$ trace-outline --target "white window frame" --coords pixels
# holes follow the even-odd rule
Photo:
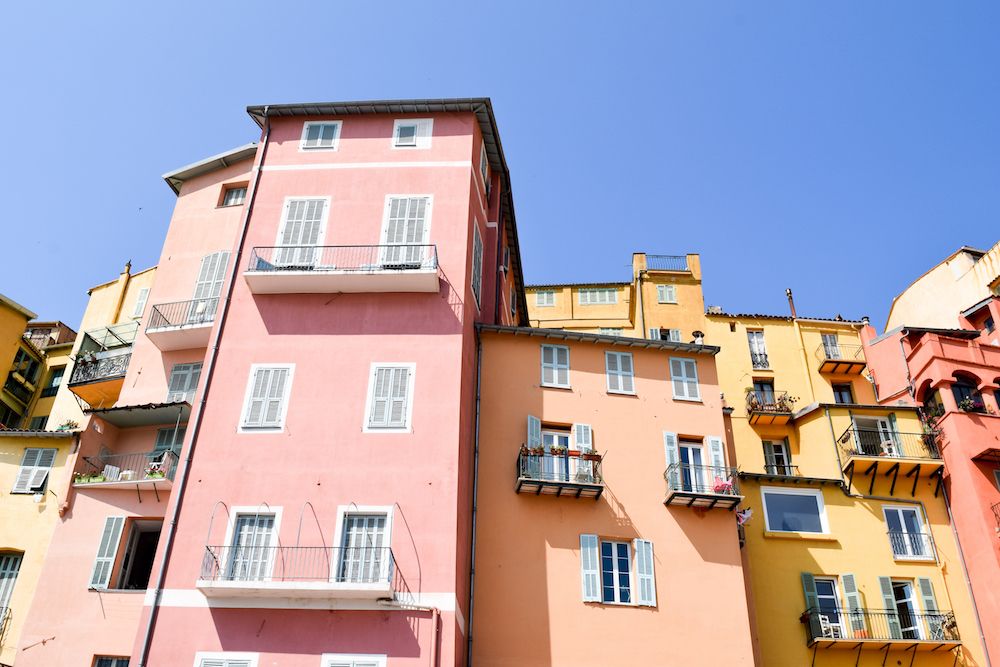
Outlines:
[[[427,149],[431,148],[433,129],[433,118],[414,118],[412,119],[395,119],[394,122],[391,144],[391,148],[395,150],[414,150]],[[399,127],[415,126],[414,140],[414,144],[398,144],[398,137]]]
[[[648,332],[649,334],[648,338],[651,340],[662,340],[661,329],[657,327],[658,328],[649,328]]]
[[[373,664],[377,667],[386,667],[387,661],[387,656],[383,654],[340,654],[324,653],[321,657],[321,667],[327,667],[345,665],[349,665],[353,667],[358,663],[366,665]]]
[[[322,246],[325,239],[326,232],[329,222],[329,217],[332,200],[331,196],[323,196],[301,195],[299,196],[286,196],[283,201],[280,219],[274,245],[277,247],[283,247],[282,239],[288,220],[288,215],[290,211],[290,204],[294,201],[324,201],[324,206],[317,240],[315,247]]]
[[[182,401],[192,403],[197,394],[200,383],[203,366],[203,362],[197,361],[193,362],[184,362],[174,363],[171,367],[167,380],[167,391],[166,402],[175,402]],[[173,397],[174,392],[171,388],[175,372],[179,366],[188,367],[187,378],[190,379],[194,374],[194,367],[197,366],[198,379],[191,388],[184,392],[175,392],[183,394],[181,398]]]
[[[846,603],[846,596],[843,590],[843,583],[841,577],[836,575],[814,575],[814,586],[816,581],[830,582],[832,583],[837,604],[839,622],[832,625],[840,630],[840,637],[845,639],[849,637],[848,630],[849,626],[846,618],[850,613]],[[819,609],[819,595],[817,589],[817,609]]]
[[[372,362],[369,367],[369,377],[362,428],[363,433],[411,433],[413,408],[415,401],[415,376],[416,362]],[[407,404],[406,408],[405,423],[404,427],[386,427],[370,426],[370,419],[374,394],[377,368],[408,368]]]
[[[913,511],[919,524],[919,534],[923,546],[927,546],[927,553],[921,555],[897,554],[893,548],[890,537],[890,547],[894,560],[909,561],[929,561],[936,560],[936,546],[930,538],[923,544],[924,536],[931,536],[926,517],[920,506],[903,503],[887,503],[882,506],[884,523],[888,534],[889,527],[888,516],[889,511],[901,512],[903,510]],[[907,535],[912,534],[907,531],[902,532]],[[905,523],[901,521],[901,525],[905,526]]]
[[[485,248],[484,242],[479,229],[478,221],[473,220],[472,268],[470,286],[478,311],[481,307],[483,284],[483,271]]]
[[[278,433],[284,431],[290,402],[290,397],[295,371],[295,363],[253,363],[250,368],[246,386],[244,399],[239,419],[238,433]],[[288,375],[284,389],[279,424],[272,426],[259,426],[245,425],[245,420],[248,415],[253,392],[254,380],[258,369],[287,369]]]
[[[202,667],[203,663],[208,660],[225,661],[249,661],[249,667],[258,667],[259,653],[241,652],[208,652],[198,651],[195,656],[193,667]]]
[[[343,531],[345,515],[356,514],[385,515],[385,548],[392,549],[392,544],[394,517],[394,505],[360,505],[352,504],[350,505],[338,505],[335,525],[333,547],[339,550],[343,547]],[[331,567],[334,573],[340,562],[340,557],[332,559]]]
[[[676,284],[659,284],[656,286],[657,290],[657,302],[661,304],[676,304],[678,303],[676,295]]]
[[[779,453],[784,463],[768,462],[765,457],[765,470],[768,465],[776,469],[774,474],[783,474],[777,470],[785,470],[790,471],[793,466],[789,443],[783,440],[762,440],[762,450],[764,443],[770,444],[773,452]]]
[[[140,319],[144,313],[150,291],[149,287],[144,287],[139,290],[136,301],[133,307],[133,311],[132,315],[133,319]]]
[[[829,523],[822,491],[817,489],[797,489],[785,487],[762,486],[760,492],[766,530],[770,532],[793,534],[830,535]],[[811,496],[817,499],[817,505],[819,512],[822,532],[818,533],[811,531],[788,531],[770,527],[767,509],[767,493],[790,495],[796,495]]]
[[[390,245],[387,239],[392,200],[396,199],[426,199],[423,235],[421,240],[413,245],[429,245],[434,203],[434,198],[432,194],[387,194],[384,203],[384,208],[381,227],[379,238],[379,242],[383,247]],[[407,245],[405,244],[391,244],[394,245]],[[382,261],[380,256],[379,261]]]
[[[601,335],[622,336],[623,332],[623,327],[598,327],[598,334]]]
[[[223,187],[222,200],[220,207],[233,207],[245,205],[248,189],[248,185],[231,185]],[[239,202],[233,203],[227,203],[232,192],[243,190],[243,195]]]
[[[555,307],[555,296],[556,292],[553,290],[540,290],[535,292],[535,303],[536,307]]]
[[[681,400],[695,402],[701,402],[700,387],[700,382],[698,372],[698,365],[696,360],[684,357],[670,357],[668,360],[668,370],[670,377],[673,400]],[[693,378],[685,373],[681,376],[675,376],[673,366],[675,361],[681,362],[682,369],[686,368],[688,364],[692,364],[694,371]],[[685,388],[684,395],[678,395],[675,382],[679,380],[682,382]],[[693,396],[689,395],[689,380],[694,379],[695,395]]]
[[[223,545],[229,552],[233,546],[233,540],[237,520],[240,516],[255,515],[272,515],[274,519],[272,531],[273,546],[277,547],[280,543],[280,529],[283,510],[282,506],[270,506],[263,504],[252,506],[235,506],[230,508]],[[262,581],[267,581],[271,579],[274,564],[273,559],[268,563],[268,574]],[[228,560],[222,565],[224,575],[228,576],[230,564]]]
[[[633,545],[629,540],[603,538],[598,535],[598,593],[601,604],[620,606],[637,606],[636,597],[635,555]],[[605,543],[614,545],[612,558],[613,562],[615,601],[605,601],[603,597],[603,564],[602,547]],[[629,573],[629,585],[630,601],[626,602],[620,601],[620,591],[617,548],[620,544],[625,545],[628,553]]]
[[[635,372],[634,359],[632,353],[625,352],[605,351],[605,368],[607,391],[613,394],[635,395]],[[630,373],[624,373],[621,369],[622,367],[621,360],[626,357],[629,359]],[[610,367],[610,359],[613,357],[617,358],[618,364],[618,371],[612,371]],[[612,388],[612,377],[619,379],[617,383],[622,388]],[[624,378],[628,378],[631,385],[631,390],[624,389],[625,385]]]
[[[618,292],[617,288],[578,288],[577,292],[579,305],[584,306],[591,306],[614,305],[618,304]],[[607,293],[609,296],[609,300],[605,301],[602,300],[594,301],[589,298],[585,303],[584,298],[584,294],[593,295]]]
[[[304,123],[299,145],[299,152],[338,151],[341,138],[343,121],[339,120],[326,120],[324,121],[308,121]],[[314,146],[312,147],[306,146],[307,137],[309,128],[314,125],[334,125],[337,127],[335,139],[332,146]]]
[[[543,387],[566,388],[571,388],[571,380],[570,373],[571,367],[570,350],[569,346],[561,345],[542,344],[540,347],[540,383]],[[547,348],[565,349],[567,354],[566,372],[567,380],[566,384],[560,384],[557,382],[547,383],[544,379],[544,370],[546,366],[544,359],[544,349]],[[556,353],[553,358],[557,361],[551,365],[554,371],[553,376],[554,380],[558,380],[558,372],[562,367],[557,364],[558,355]]]

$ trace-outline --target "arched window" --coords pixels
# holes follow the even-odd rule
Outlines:
[[[976,412],[981,413],[985,412],[985,407],[982,396],[977,387],[978,381],[969,375],[955,373],[955,381],[952,385],[952,392],[959,409],[966,412]]]

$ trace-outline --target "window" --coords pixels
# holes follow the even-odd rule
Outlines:
[[[92,667],[129,667],[129,657],[115,657],[97,656]]]
[[[582,598],[584,602],[600,602],[608,604],[627,604],[656,607],[653,543],[647,540],[635,539],[631,543],[613,540],[600,540],[597,535],[582,534],[580,538]]]
[[[0,427],[12,428],[15,429],[20,427],[23,416],[5,403],[0,402]]]
[[[698,383],[697,365],[695,361],[690,359],[671,357],[670,362],[670,371],[673,389],[673,395],[674,399],[700,401],[700,391]]]
[[[159,460],[162,454],[169,450],[179,457],[186,433],[186,426],[181,426],[176,429],[172,427],[158,429],[153,451],[150,456],[151,460]]]
[[[619,393],[634,394],[633,360],[632,354],[623,352],[606,352],[606,364],[607,390],[612,393]]]
[[[541,345],[541,386],[568,388],[570,386],[569,379],[569,348],[565,346],[553,345]]]
[[[983,326],[986,333],[992,333],[995,329],[995,324],[994,320],[992,316],[988,316],[984,321]]]
[[[162,519],[128,519],[122,516],[111,516],[106,519],[94,564],[90,581],[90,589],[143,590],[148,584],[155,554],[162,527]],[[117,560],[120,564],[118,568],[114,567]],[[117,556],[122,551],[121,559]]]
[[[477,307],[481,305],[482,276],[483,254],[483,242],[480,235],[477,223],[473,223],[473,255],[471,284]]]
[[[649,332],[649,339],[654,340],[662,340],[662,331],[658,328],[650,328],[648,334]]]
[[[921,614],[912,580],[893,580],[886,577],[880,577],[880,585],[887,608],[896,612],[887,619],[890,633],[894,638],[917,639],[925,639],[924,624],[924,618]],[[933,592],[931,588],[931,603],[936,610],[936,602],[933,602]],[[927,579],[921,579],[917,581],[925,582],[929,588],[931,582]]]
[[[431,203],[431,196],[388,196],[386,204],[385,220],[383,224],[382,239],[383,247],[381,261],[384,268],[419,268],[423,263],[429,236]]]
[[[602,601],[606,603],[616,603],[627,604],[631,603],[630,551],[628,543],[618,542],[602,541],[600,547]]]
[[[1000,469],[995,469],[993,472],[996,485],[999,491],[1000,489]]]
[[[825,357],[828,359],[841,359],[842,357],[837,334],[832,334],[826,333],[821,335],[822,339],[822,343],[824,350]]]
[[[355,655],[333,654],[322,654],[321,667],[385,667],[387,659],[385,655]]]
[[[489,190],[489,176],[490,172],[488,156],[485,144],[485,141],[481,146],[479,169],[483,181],[484,189],[487,193]]]
[[[286,200],[283,213],[284,217],[276,241],[277,249],[274,256],[275,264],[289,268],[293,267],[308,270],[316,264],[318,257],[317,247],[321,246],[325,233],[329,202],[329,198],[297,198]]]
[[[829,533],[822,492],[815,490],[799,490],[762,487],[762,500],[764,505],[765,523],[767,531],[785,532]]]
[[[972,412],[985,413],[985,406],[982,396],[978,389],[968,380],[961,378],[952,383],[952,394],[959,409],[966,412]]]
[[[510,312],[512,320],[516,321],[517,311],[517,295],[518,297],[517,291],[515,285],[511,284],[509,293],[510,307]]]
[[[925,533],[919,509],[914,506],[884,506],[883,510],[888,530],[888,535],[894,558],[901,560],[930,560],[934,558],[933,549],[929,535]]]
[[[618,327],[599,327],[598,334],[602,335],[621,336],[624,328]]]
[[[229,553],[224,571],[227,579],[239,581],[261,581],[270,576],[274,557],[272,545],[275,541],[277,514],[253,512],[255,513],[236,513],[229,538]]]
[[[294,370],[294,365],[267,366],[254,364],[251,369],[246,394],[241,429],[248,430],[268,429],[275,430],[283,428]]]
[[[776,408],[776,398],[773,381],[767,380],[761,380],[755,379],[753,382],[753,393],[756,404],[759,408],[766,410],[772,410]]]
[[[551,290],[543,290],[535,293],[535,301],[537,307],[553,307],[555,304],[555,292]]]
[[[29,425],[29,430],[36,431],[41,431],[45,429],[45,426],[49,416],[41,416],[32,418]]]
[[[190,305],[186,324],[197,324],[210,323],[214,320],[223,283],[230,253],[226,251],[221,251],[203,257],[195,287],[193,299]]]
[[[39,360],[34,359],[24,348],[18,348],[12,367],[12,371],[19,373],[26,381],[33,384],[37,378],[40,366]]]
[[[846,636],[840,611],[842,607],[839,597],[837,580],[833,578],[815,578],[816,603],[819,613],[823,615],[831,626],[830,630],[834,637],[842,637]]]
[[[15,585],[22,559],[22,553],[18,552],[0,552],[0,609],[4,609],[9,608],[13,590]]]
[[[834,394],[835,402],[838,404],[854,404],[852,386],[849,382],[844,384],[833,384],[832,387]]]
[[[768,369],[769,365],[764,335],[764,331],[748,331],[747,335],[752,364],[754,369]]]
[[[47,479],[51,469],[54,464],[57,452],[57,448],[27,448],[24,452],[12,491],[15,494],[27,494],[42,493],[46,490]]]
[[[902,455],[901,447],[902,443],[896,428],[896,416],[891,412],[886,419],[869,417],[855,416],[853,420],[853,434],[856,440],[855,448],[858,453],[869,456],[881,456],[898,457]]]
[[[386,512],[358,512],[352,511],[343,513],[341,524],[340,547],[336,578],[338,582],[365,584],[387,581],[391,572],[391,547],[390,532],[391,522]]]
[[[433,119],[400,119],[394,121],[393,136],[393,148],[406,148],[425,149],[431,147]]]
[[[662,284],[657,286],[657,297],[658,303],[667,304],[677,304],[676,291],[676,286],[671,284]]]
[[[63,377],[65,373],[65,366],[53,367],[47,384],[40,396],[44,398],[54,396],[57,394],[59,386],[62,384]]]
[[[308,122],[304,124],[302,136],[300,145],[300,149],[318,149],[337,150],[341,127],[341,121],[331,121],[327,122]]]
[[[172,368],[168,386],[167,402],[193,402],[197,389],[202,368],[202,362],[175,364]]]
[[[222,204],[223,207],[234,206],[238,206],[244,203],[247,191],[247,186],[235,186],[233,187],[226,187],[224,190]]]
[[[150,288],[140,288],[134,307],[132,315],[133,318],[141,318],[144,312],[150,290]]]
[[[578,292],[580,305],[605,305],[617,303],[617,290],[613,288],[600,288],[596,289],[579,289]]]
[[[411,425],[412,402],[411,398],[413,392],[415,368],[415,364],[405,364],[389,365],[376,363],[372,364],[365,430],[398,432],[409,430]]]
[[[258,663],[258,654],[254,653],[214,652],[198,652],[195,658],[194,667],[257,667]]]
[[[765,460],[765,473],[772,475],[781,475],[788,476],[795,475],[794,469],[791,464],[791,458],[790,449],[787,441],[763,441],[763,445]]]
[[[668,340],[671,342],[681,342],[681,329],[668,329]]]

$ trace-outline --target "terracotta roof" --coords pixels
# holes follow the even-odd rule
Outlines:
[[[833,318],[799,316],[794,318],[790,315],[777,315],[754,313],[748,313],[710,312],[706,311],[707,316],[731,318],[761,319],[791,321],[795,319],[802,321],[818,321],[860,325],[864,323],[863,320],[854,320],[846,319],[839,315]]]
[[[558,329],[549,329],[529,327],[514,327],[494,325],[476,324],[477,330],[481,331],[560,340],[571,340],[596,343],[602,343],[632,348],[659,349],[695,354],[717,355],[721,348],[716,346],[677,342],[578,332]]]
[[[525,290],[542,289],[556,287],[581,287],[585,288],[590,287],[615,286],[632,285],[627,281],[610,281],[606,282],[571,283],[557,283],[541,284],[525,285]]]

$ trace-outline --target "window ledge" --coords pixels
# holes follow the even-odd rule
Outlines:
[[[607,394],[611,395],[631,397],[637,397],[637,393],[635,392],[618,391],[608,390]]]
[[[703,403],[702,399],[698,398],[689,398],[673,396],[673,400],[678,401],[682,401],[692,403]]]
[[[572,390],[572,385],[558,385],[542,383],[539,385],[543,388],[548,388],[566,390]]]
[[[241,425],[238,430],[239,433],[244,434],[270,434],[281,433],[285,430],[283,426],[277,427],[261,427],[245,426]]]
[[[792,539],[801,540],[835,542],[840,541],[833,535],[827,534],[800,532],[772,531],[764,530],[764,538]]]

